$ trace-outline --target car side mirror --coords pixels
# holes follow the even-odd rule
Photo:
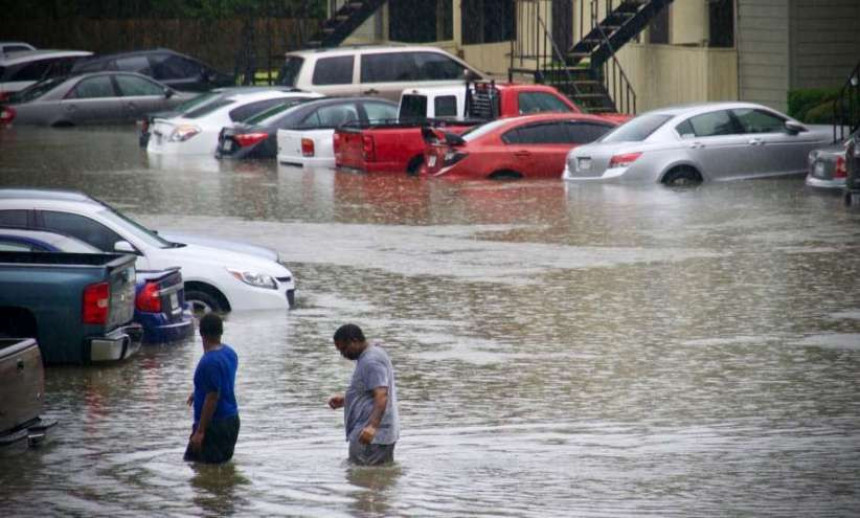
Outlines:
[[[127,241],[121,240],[123,241],[117,241],[114,245],[114,250],[122,253],[126,253],[139,254],[132,244]]]
[[[788,133],[792,135],[796,135],[799,133],[807,131],[804,126],[794,121],[789,120],[785,122],[785,128]]]
[[[164,91],[164,96],[166,99],[170,99],[171,98],[175,95],[175,91],[169,88],[165,88]]]

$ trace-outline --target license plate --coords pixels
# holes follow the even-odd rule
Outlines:
[[[591,159],[589,158],[579,158],[577,162],[577,169],[581,171],[586,171],[590,170],[591,166]]]
[[[233,148],[233,141],[228,139],[225,139],[222,143],[222,149],[225,153],[229,153],[232,152]]]
[[[170,294],[170,304],[171,308],[176,308],[179,306],[178,295],[177,293],[174,293]]]
[[[431,167],[435,167],[437,159],[437,156],[435,155],[431,155],[428,159],[428,167],[433,168]]]
[[[820,162],[817,162],[814,167],[814,169],[813,176],[822,178],[825,176],[824,167],[824,163]]]

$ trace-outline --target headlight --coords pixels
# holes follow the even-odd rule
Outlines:
[[[275,279],[271,276],[255,272],[247,271],[243,271],[228,269],[228,272],[237,279],[249,285],[256,287],[272,289],[277,289],[278,285]]]
[[[183,142],[188,140],[200,133],[202,131],[199,127],[191,125],[178,126],[170,135],[169,141],[174,142]]]

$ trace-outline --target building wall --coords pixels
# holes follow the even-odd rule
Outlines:
[[[804,88],[833,88],[842,86],[853,69],[860,60],[860,0],[796,0],[791,3],[791,54],[790,85],[791,89]]]
[[[761,103],[782,111],[787,110],[787,94],[790,82],[790,47],[789,0],[737,0],[737,32],[739,95],[741,100]]]

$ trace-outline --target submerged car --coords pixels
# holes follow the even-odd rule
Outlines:
[[[219,136],[219,145],[216,154],[219,158],[278,158],[281,163],[334,166],[334,156],[332,142],[335,128],[350,121],[366,121],[373,119],[396,117],[397,104],[382,99],[362,97],[346,98],[325,98],[298,105],[279,105],[231,127],[225,127]]]
[[[178,267],[157,271],[136,270],[134,322],[140,323],[143,330],[143,341],[149,343],[173,342],[193,335],[193,319],[190,311],[186,309],[182,276]],[[76,238],[58,233],[34,230],[7,228],[0,228],[0,251],[45,252],[88,253],[102,253],[99,249]]]
[[[454,178],[518,179],[523,178],[559,178],[563,171],[566,157],[571,148],[594,141],[613,129],[615,125],[599,117],[575,113],[544,113],[533,115],[499,119],[471,129],[461,135],[445,132],[439,139],[436,131],[424,129],[425,140],[429,141],[421,174],[437,177]]]
[[[275,251],[269,251],[268,257],[240,250],[247,247],[210,246],[168,240],[119,212],[112,207],[81,192],[43,189],[0,189],[0,225],[50,231],[73,236],[105,252],[131,253],[137,256],[136,267],[140,270],[162,270],[177,266],[182,268],[186,300],[191,304],[195,314],[209,311],[224,312],[239,310],[286,309],[295,305],[295,280],[291,272],[281,262]]]
[[[286,103],[299,103],[309,99],[323,97],[319,94],[299,91],[282,91],[275,88],[247,93],[232,93],[213,102],[205,104],[175,117],[155,119],[151,126],[151,135],[147,147],[148,153],[170,155],[214,155],[218,145],[218,138],[222,128],[233,125],[274,106]]]
[[[76,125],[133,122],[150,112],[170,109],[189,97],[140,74],[121,72],[100,72],[60,78],[50,79],[34,85],[12,96],[7,104],[0,107],[0,124],[15,125],[35,125],[57,127],[68,127]]]
[[[846,161],[846,148],[848,140],[853,139],[853,134],[844,142],[816,149],[810,152],[808,156],[808,169],[805,182],[807,186],[816,188],[841,190],[845,187],[847,174]]]
[[[76,61],[91,55],[90,51],[68,50],[17,50],[0,53],[0,102],[5,101],[13,94],[41,81],[56,77],[62,77],[68,75]]]
[[[832,126],[807,126],[776,111],[758,104],[734,102],[730,103],[710,103],[661,109],[645,113],[620,126],[595,143],[572,150],[568,155],[563,178],[569,181],[637,182],[677,184],[802,174],[806,171],[809,151],[832,142]]]

